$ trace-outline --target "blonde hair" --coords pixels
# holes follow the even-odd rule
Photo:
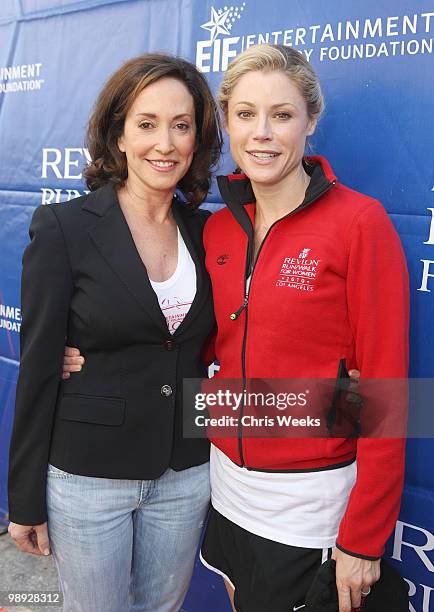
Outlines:
[[[253,71],[269,71],[280,70],[290,78],[298,88],[306,103],[309,118],[319,119],[325,107],[324,99],[318,79],[312,67],[302,54],[294,48],[266,43],[252,46],[235,58],[229,66],[225,73],[218,92],[218,100],[225,117],[227,118],[228,102],[232,95],[233,90],[243,75]]]

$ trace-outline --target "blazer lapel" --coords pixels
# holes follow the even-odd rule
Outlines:
[[[156,326],[160,329],[166,338],[170,336],[165,318],[158,303],[157,297],[149,281],[146,269],[137,250],[127,223],[120,208],[114,186],[109,184],[90,195],[82,208],[100,217],[96,225],[88,230],[90,236],[98,250],[126,288],[152,320]]]

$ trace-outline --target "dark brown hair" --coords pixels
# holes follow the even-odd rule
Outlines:
[[[210,186],[211,170],[220,157],[222,140],[219,116],[215,102],[206,80],[194,65],[182,59],[162,54],[145,54],[128,61],[111,76],[98,96],[94,110],[89,121],[86,140],[92,161],[83,172],[88,188],[93,191],[110,181],[119,186],[123,185],[128,175],[126,155],[118,149],[117,140],[123,133],[125,118],[136,97],[149,85],[164,77],[171,77],[177,79],[185,85],[193,97],[195,112],[197,146],[190,168],[178,185],[188,202],[195,206],[199,205],[205,198]]]

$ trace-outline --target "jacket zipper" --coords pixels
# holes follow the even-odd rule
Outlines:
[[[248,244],[248,249],[246,258],[246,262],[244,284],[244,300],[242,305],[234,312],[230,316],[230,320],[236,320],[245,309],[245,318],[241,359],[242,365],[243,387],[243,392],[247,392],[247,381],[245,357],[246,357],[246,348],[248,325],[248,308],[250,289],[253,279],[253,275],[263,247],[272,229],[280,222],[299,211],[300,206],[295,209],[283,217],[275,221],[270,227],[260,245],[255,261],[251,270],[249,288],[247,288],[247,280],[249,276],[248,272],[250,267],[251,255],[253,244]],[[243,450],[242,420],[245,406],[240,407],[240,413],[238,425],[238,444],[241,463],[241,467],[249,468],[245,466]],[[313,199],[305,204],[303,208],[307,205],[311,204],[326,193],[337,183],[335,179],[320,193]]]

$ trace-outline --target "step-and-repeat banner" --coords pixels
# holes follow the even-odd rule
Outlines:
[[[342,182],[382,200],[403,241],[411,278],[411,376],[434,378],[434,79],[434,5],[432,0],[327,0],[242,0],[154,0],[2,0],[0,10],[0,471],[0,517],[6,520],[6,484],[7,456],[19,355],[20,310],[19,283],[22,251],[28,239],[28,224],[36,205],[67,201],[86,192],[81,172],[89,157],[84,144],[84,129],[96,95],[106,78],[127,59],[147,51],[163,51],[179,54],[196,63],[215,90],[230,60],[250,45],[266,41],[293,46],[303,52],[319,74],[327,101],[327,111],[311,144],[314,151],[326,156]],[[432,440],[415,440],[408,443],[407,474],[400,519],[387,547],[387,555],[409,582],[412,611],[434,611],[434,446]],[[198,566],[184,609],[189,612],[227,609],[220,579]],[[215,187],[206,202],[212,210],[220,203]],[[221,173],[233,168],[227,151],[221,162]]]

